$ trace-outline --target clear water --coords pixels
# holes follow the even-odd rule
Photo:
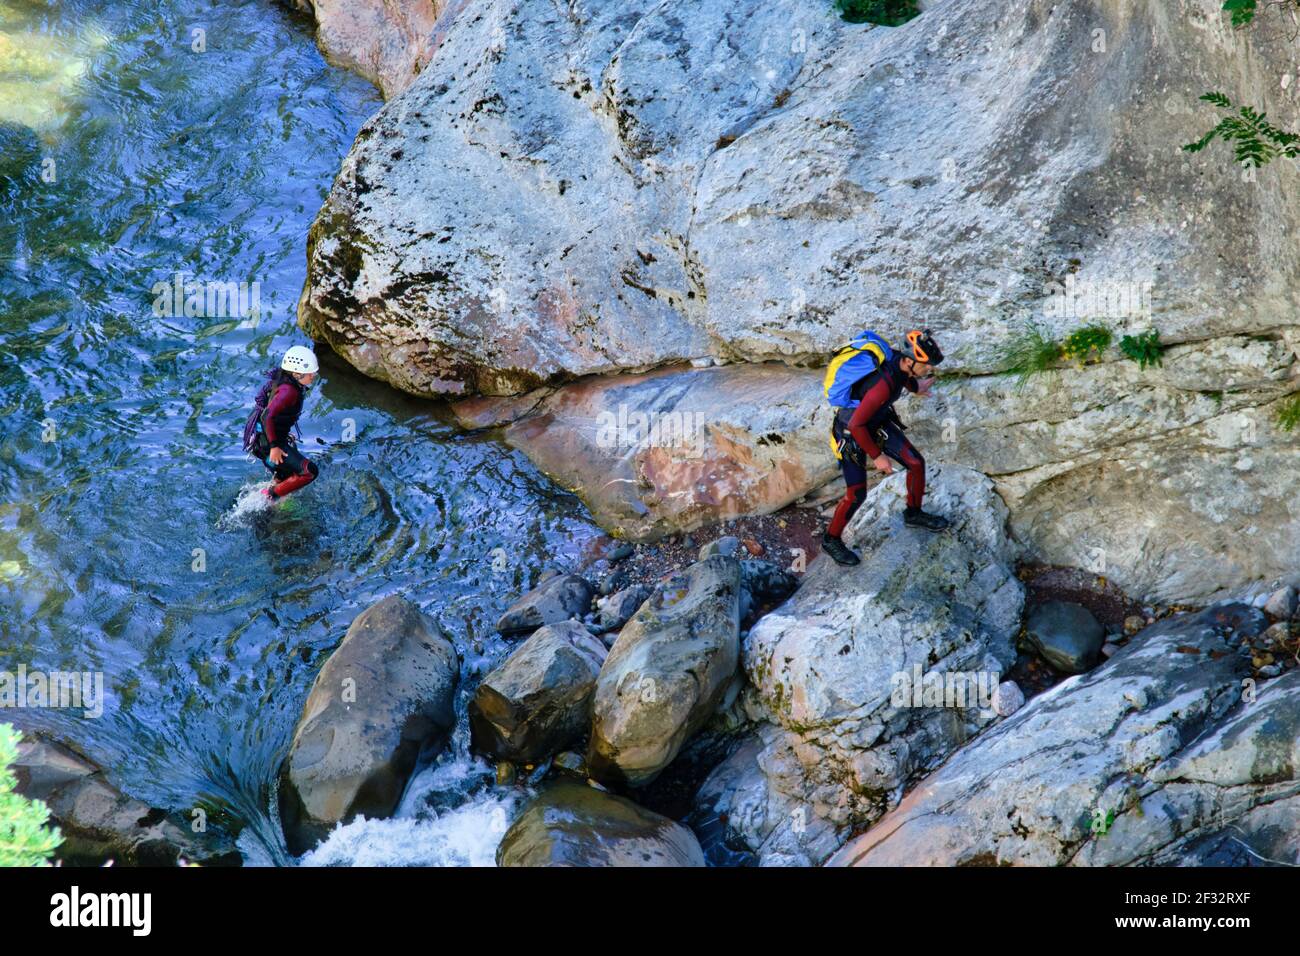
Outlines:
[[[382,104],[372,86],[323,62],[308,24],[271,0],[145,0],[141,2],[0,0],[0,669],[102,671],[109,700],[98,720],[61,710],[0,711],[0,719],[51,731],[79,745],[132,794],[154,805],[185,810],[200,801],[221,807],[243,831],[239,842],[250,862],[288,863],[272,808],[274,780],[313,676],[361,608],[390,593],[404,593],[441,622],[463,653],[460,727],[448,756],[416,778],[397,822],[360,822],[338,833],[309,863],[485,863],[514,804],[487,786],[487,768],[466,756],[463,705],[474,680],[508,649],[490,629],[495,616],[549,562],[568,567],[598,532],[577,500],[556,490],[521,457],[488,438],[457,434],[436,404],[401,395],[327,357],[303,419],[304,450],[322,466],[318,482],[269,512],[245,506],[266,475],[239,451],[239,434],[250,396],[279,352],[302,339],[293,318],[305,271],[305,233],[358,127]],[[258,315],[173,317],[155,314],[156,285],[180,273],[200,281],[258,283]]]

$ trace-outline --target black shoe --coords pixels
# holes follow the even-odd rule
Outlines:
[[[860,559],[857,554],[848,548],[839,537],[832,536],[828,533],[824,533],[821,540],[822,550],[839,564],[849,566],[860,564]]]
[[[907,526],[922,528],[934,532],[945,530],[950,526],[951,522],[945,517],[924,512],[920,509],[909,509],[905,510],[904,521]]]

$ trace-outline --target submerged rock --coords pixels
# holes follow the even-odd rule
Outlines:
[[[956,753],[887,815],[837,853],[834,865],[1182,865],[1210,862],[1232,835],[1260,856],[1294,860],[1298,836],[1279,822],[1300,813],[1296,742],[1300,724],[1300,671],[1266,685],[1256,697],[1243,682],[1250,670],[1234,647],[1260,631],[1266,622],[1260,611],[1237,603],[1166,619],[1140,632],[1103,667],[1060,683]]]
[[[904,787],[935,767],[996,718],[992,697],[1015,656],[1013,640],[1019,628],[1024,592],[1012,569],[1015,551],[1006,534],[1006,510],[986,477],[965,469],[942,467],[933,471],[926,506],[955,522],[950,531],[936,534],[902,525],[903,476],[891,477],[872,490],[846,530],[846,541],[859,550],[863,563],[846,569],[821,556],[812,563],[795,595],[757,622],[743,645],[743,666],[753,687],[747,710],[772,725],[757,761],[763,768],[769,828],[755,827],[746,837],[765,862],[819,863],[851,830],[879,818],[898,801]]]
[[[701,867],[706,864],[698,842],[689,829],[622,798],[574,781],[561,780],[549,786],[516,819],[503,838],[496,855],[499,867],[574,866]]]
[[[546,625],[583,617],[590,609],[593,590],[586,578],[576,574],[550,574],[540,585],[517,600],[504,612],[498,622],[498,630],[505,635],[516,635],[529,632]]]
[[[419,755],[442,749],[454,725],[453,696],[460,669],[455,648],[436,623],[403,597],[389,596],[361,613],[317,676],[300,717],[280,779],[280,814],[288,847],[296,855],[308,851],[336,825],[360,815],[383,818],[393,813]]]
[[[68,747],[38,734],[24,736],[18,746],[18,757],[11,767],[17,781],[16,792],[30,799],[44,801],[65,838],[55,857],[67,865],[100,865],[107,861],[128,866],[172,866],[180,860],[205,865],[239,865],[243,860],[230,839],[204,819],[204,831],[194,832],[194,821],[200,818],[167,813],[126,795],[109,782],[101,768]]]
[[[1087,608],[1077,604],[1053,600],[1045,603],[1031,612],[1026,623],[1026,638],[1042,658],[1056,670],[1069,674],[1085,672],[1096,664],[1105,641],[1105,630]]]
[[[715,555],[656,585],[655,591],[624,627],[600,671],[594,700],[592,732],[587,758],[592,773],[598,780],[635,787],[649,783],[671,762],[687,739],[708,720],[722,701],[738,667],[741,577],[737,560]]]
[[[478,685],[468,708],[473,747],[477,752],[520,763],[539,763],[582,735],[588,726],[595,682],[607,653],[604,644],[580,624],[569,620],[538,629]]]

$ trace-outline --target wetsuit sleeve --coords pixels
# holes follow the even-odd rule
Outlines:
[[[873,459],[879,457],[882,453],[871,434],[868,424],[889,399],[890,387],[886,376],[881,375],[863,397],[847,425],[850,433],[859,446]]]
[[[275,424],[275,416],[291,410],[296,398],[293,387],[287,384],[281,384],[268,404],[263,419],[265,434],[271,446],[287,449],[286,439],[287,435],[277,435]]]

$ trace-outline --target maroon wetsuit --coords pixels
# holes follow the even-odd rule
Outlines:
[[[286,375],[272,395],[261,418],[262,427],[255,453],[273,473],[277,482],[270,491],[275,498],[297,490],[310,483],[318,474],[317,466],[298,451],[292,442],[291,431],[301,414],[303,403],[303,388],[297,381]],[[271,448],[279,448],[285,453],[280,465],[273,464],[269,457]]]
[[[901,370],[900,356],[895,355],[866,380],[866,391],[844,427],[870,461],[885,453],[907,469],[907,508],[920,510],[925,490],[925,460],[905,436],[893,407],[904,388],[914,393],[918,391],[917,379]],[[827,533],[838,538],[865,496],[866,471],[846,453],[840,461],[846,484],[846,492],[828,526]]]

